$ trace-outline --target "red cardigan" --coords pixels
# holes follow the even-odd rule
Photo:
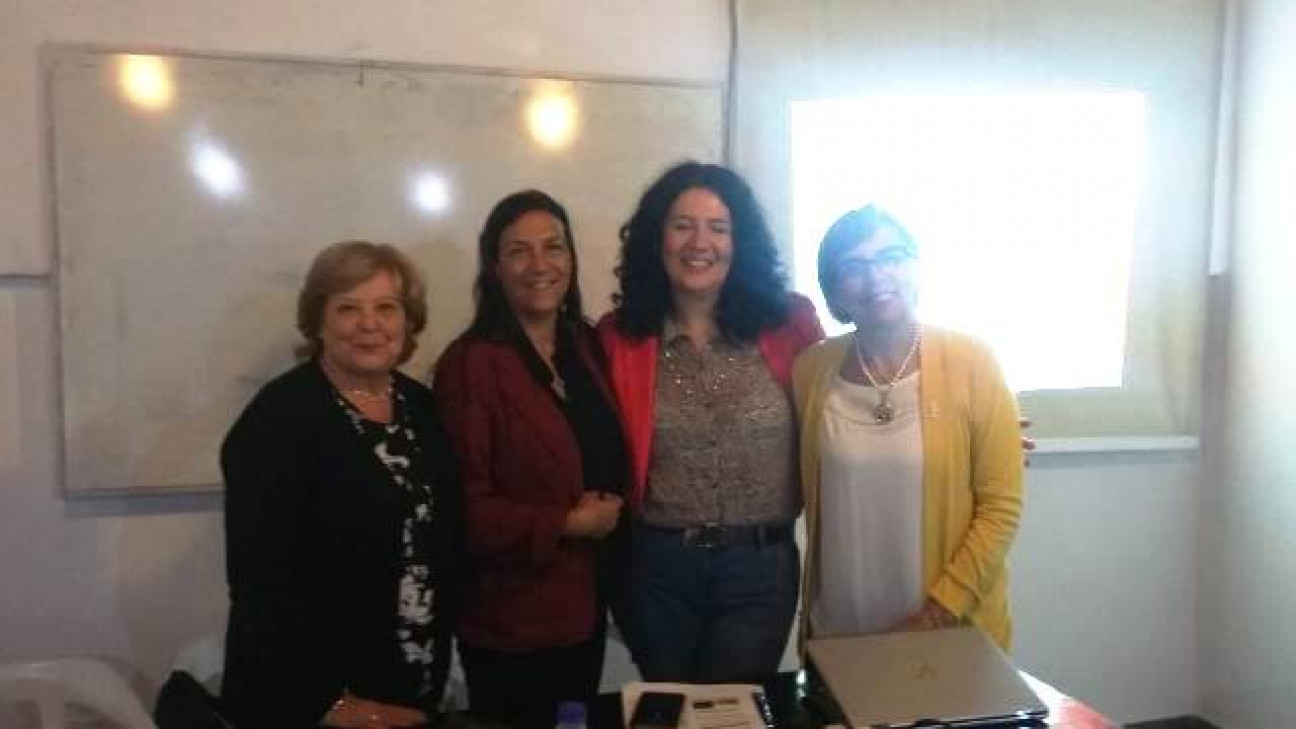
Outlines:
[[[630,502],[633,507],[639,507],[646,491],[654,426],[656,368],[659,340],[656,335],[634,340],[616,330],[614,310],[603,317],[597,328],[608,362],[612,390],[615,394],[626,437],[632,476]],[[783,325],[761,332],[758,342],[763,356],[774,378],[790,393],[792,364],[800,352],[824,338],[824,331],[812,303],[803,296],[793,293],[788,319]]]
[[[459,630],[460,638],[472,646],[499,651],[520,651],[574,644],[590,637],[596,623],[595,555],[592,546],[561,537],[566,516],[584,491],[582,463],[578,444],[565,418],[549,392],[539,385],[512,343],[458,339],[442,354],[435,368],[434,392],[439,413],[459,460],[464,490],[468,557]],[[602,369],[591,352],[596,343],[593,329],[585,328],[577,338],[577,347],[593,379],[613,403]]]

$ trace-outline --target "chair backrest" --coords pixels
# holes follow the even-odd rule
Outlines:
[[[66,707],[70,704],[83,706],[110,720],[121,729],[156,729],[155,725],[137,696],[118,673],[103,661],[86,658],[69,658],[40,661],[0,664],[0,700],[29,701],[36,705],[41,729],[64,729],[67,725]]]
[[[198,638],[184,646],[179,652],[172,666],[172,671],[183,671],[189,673],[213,695],[219,695],[223,673],[224,647],[224,634],[210,634]]]

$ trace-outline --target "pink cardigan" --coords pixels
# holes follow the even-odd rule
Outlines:
[[[608,362],[609,376],[626,436],[632,477],[630,497],[631,506],[638,508],[646,491],[654,426],[656,368],[659,340],[656,335],[633,340],[617,330],[615,324],[615,311],[603,316],[597,327]],[[758,340],[763,357],[776,381],[790,393],[792,364],[800,352],[824,338],[824,332],[813,306],[806,297],[793,293],[787,321],[780,326],[761,332]]]

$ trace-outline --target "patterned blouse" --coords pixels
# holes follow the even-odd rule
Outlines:
[[[660,527],[677,528],[711,523],[730,524],[783,524],[796,520],[801,504],[795,469],[795,417],[789,396],[772,375],[756,343],[736,343],[720,337],[699,351],[669,319],[664,326],[658,357],[652,461],[643,510],[643,521]]]
[[[432,528],[434,505],[432,484],[423,480],[422,452],[403,397],[397,390],[392,390],[393,416],[390,423],[380,423],[368,419],[340,393],[335,391],[335,399],[348,415],[351,423],[389,473],[393,484],[406,493],[406,512],[402,521],[400,542],[402,563],[398,602],[396,639],[406,662],[421,673],[420,695],[433,691],[431,670],[434,656],[433,610],[434,584],[432,569],[435,551]]]

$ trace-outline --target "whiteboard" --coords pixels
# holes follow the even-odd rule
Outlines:
[[[17,291],[0,289],[0,473],[18,471],[20,464],[20,454],[22,450],[20,442],[20,409],[22,401],[20,385],[18,347],[18,301],[19,295]]]
[[[126,84],[126,67],[141,58],[77,47],[52,51],[49,67],[57,220],[65,487],[69,493],[219,489],[218,446],[234,417],[261,384],[293,364],[295,296],[311,257],[327,244],[354,237],[392,243],[409,254],[429,277],[430,323],[406,372],[422,379],[432,359],[470,319],[477,233],[491,205],[510,192],[535,186],[557,197],[571,212],[588,314],[595,316],[609,307],[620,228],[646,185],[665,167],[685,157],[714,162],[722,153],[722,103],[718,87],[617,80],[537,78],[444,68],[181,56],[146,57],[168,84],[163,104]],[[534,101],[566,98],[575,131],[566,145],[545,146],[529,120]]]

